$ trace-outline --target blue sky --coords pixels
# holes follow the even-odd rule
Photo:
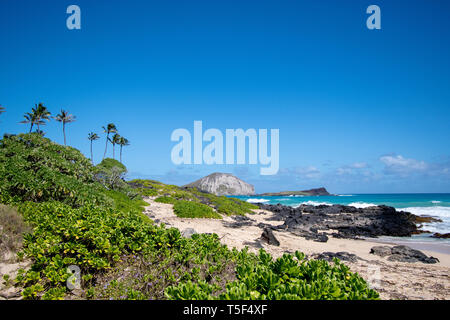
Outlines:
[[[67,127],[68,143],[89,155],[89,142],[86,137],[90,131],[102,133],[101,127],[112,121],[117,125],[121,134],[132,142],[124,151],[124,160],[132,177],[150,177],[177,184],[183,184],[215,171],[230,172],[255,185],[257,192],[299,189],[323,186],[335,193],[450,192],[450,58],[450,1],[423,1],[163,1],[55,1],[1,0],[0,7],[0,102],[7,110],[0,118],[0,132],[19,133],[27,130],[19,122],[35,103],[42,102],[55,114],[63,107],[76,115],[79,120]],[[171,132],[179,127],[193,130],[193,120],[202,120],[205,128],[218,128],[224,132],[228,128],[278,128],[280,132],[280,172],[274,176],[259,176],[259,166],[235,165],[210,166],[204,165],[174,166],[169,154],[175,143],[170,141]],[[66,9],[72,3],[81,7],[82,30],[67,30],[66,25]],[[365,9],[373,3],[381,8],[382,30],[367,30]],[[45,127],[46,136],[62,144],[61,126],[53,121]],[[94,146],[96,160],[102,160],[104,135]]]

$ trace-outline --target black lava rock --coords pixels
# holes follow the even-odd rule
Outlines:
[[[317,241],[325,241],[325,236],[317,234],[317,230],[326,230],[335,231],[333,237],[353,239],[363,236],[367,237],[390,236],[410,236],[418,231],[417,227],[414,221],[416,216],[408,212],[398,211],[391,207],[385,206],[376,206],[364,208],[358,208],[350,206],[338,205],[322,205],[318,206],[306,205],[301,205],[296,208],[280,205],[282,204],[272,205],[259,204],[260,208],[274,212],[274,220],[284,221],[284,224],[276,228],[286,230],[303,237],[308,237]]]
[[[273,231],[269,228],[265,228],[261,236],[261,240],[271,245],[279,246],[280,244],[280,243],[276,237],[274,236]]]
[[[336,258],[343,261],[356,262],[360,258],[354,254],[353,254],[346,252],[339,252],[335,253],[331,252],[324,252],[315,256],[315,259],[320,259],[325,260],[330,262],[335,258]]]
[[[387,246],[376,246],[371,249],[370,253],[383,257],[388,256],[388,261],[405,262],[412,263],[416,262],[420,262],[428,264],[434,264],[440,261],[436,258],[427,256],[422,252],[418,250],[411,248],[407,246],[402,245],[398,246],[391,247]]]

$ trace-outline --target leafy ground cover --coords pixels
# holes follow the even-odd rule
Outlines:
[[[23,245],[17,258],[28,258],[34,261],[30,269],[20,271],[15,283],[23,289],[22,294],[25,299],[60,299],[72,297],[65,283],[73,275],[67,271],[69,266],[78,266],[81,271],[81,298],[102,299],[345,299],[375,299],[379,295],[369,288],[364,280],[337,261],[333,264],[322,261],[305,261],[300,253],[295,256],[287,255],[274,261],[264,250],[257,255],[244,251],[231,250],[220,243],[217,235],[193,235],[191,239],[182,237],[179,230],[155,224],[143,214],[143,196],[159,196],[159,201],[173,201],[175,209],[194,216],[203,215],[218,217],[222,214],[243,214],[251,212],[253,206],[239,200],[206,194],[194,189],[189,190],[149,180],[135,180],[129,183],[123,181],[124,170],[111,160],[96,168],[76,149],[59,145],[37,134],[21,134],[0,139],[0,203],[16,208],[26,224],[33,228],[23,234]]]
[[[207,218],[220,219],[223,218],[210,207],[204,204],[191,201],[182,200],[178,200],[175,204],[173,209],[175,214],[179,217],[186,218]]]

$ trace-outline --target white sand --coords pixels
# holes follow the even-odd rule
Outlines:
[[[311,241],[284,231],[274,231],[274,235],[280,242],[280,247],[262,244],[265,250],[271,253],[274,257],[278,257],[287,252],[301,251],[309,256],[325,252],[337,252],[344,251],[355,254],[362,259],[355,263],[345,262],[353,271],[357,272],[377,289],[383,299],[450,299],[450,254],[422,251],[426,254],[437,258],[441,261],[437,264],[409,263],[392,262],[369,253],[372,247],[381,244],[364,240],[337,239],[331,238],[325,243]],[[225,217],[221,220],[209,219],[196,219],[180,218],[174,215],[172,205],[154,202],[152,198],[145,199],[150,204],[146,208],[145,213],[158,223],[164,223],[170,226],[175,227],[182,231],[187,228],[191,228],[200,233],[216,233],[224,244],[241,249],[248,246],[251,251],[257,252],[261,244],[258,240],[263,230],[256,226],[261,223],[276,225],[282,224],[282,222],[267,220],[273,215],[270,211],[255,210],[255,214],[247,216],[256,221],[251,225],[238,228],[227,227],[226,224],[236,222],[230,217]]]

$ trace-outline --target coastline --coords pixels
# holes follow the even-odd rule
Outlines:
[[[352,271],[357,272],[369,282],[372,277],[371,272],[378,269],[380,277],[378,287],[374,286],[380,293],[381,299],[450,299],[450,254],[425,250],[424,253],[439,259],[439,263],[434,264],[394,262],[369,253],[371,248],[380,245],[380,241],[375,241],[331,238],[326,242],[317,242],[303,238],[282,230],[274,230],[273,233],[280,243],[279,247],[271,245],[259,240],[264,229],[257,225],[261,223],[276,226],[283,222],[271,220],[273,213],[265,210],[256,210],[242,224],[242,220],[232,216],[226,216],[219,220],[213,219],[199,219],[179,218],[173,212],[172,205],[155,202],[152,197],[144,199],[148,204],[145,210],[145,214],[157,223],[164,223],[169,227],[177,227],[181,232],[193,229],[197,233],[216,233],[219,237],[221,242],[232,248],[242,249],[247,246],[251,252],[258,252],[262,247],[276,258],[286,253],[292,253],[298,250],[313,258],[324,252],[346,252],[358,256],[357,262],[343,261],[350,267]]]

